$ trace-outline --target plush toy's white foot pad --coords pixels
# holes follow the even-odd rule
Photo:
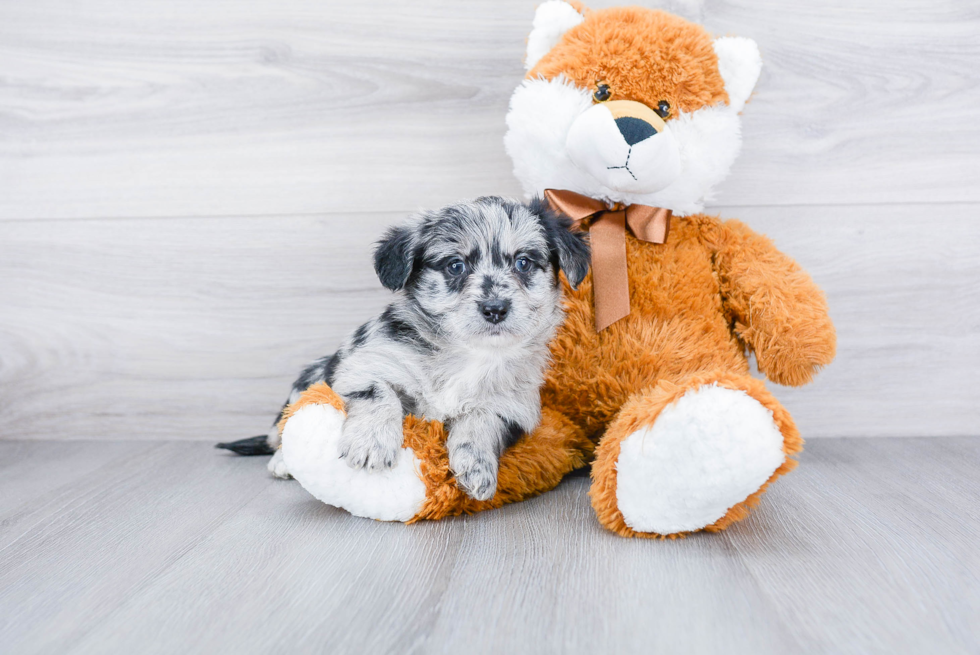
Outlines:
[[[723,517],[729,509],[758,490],[784,461],[783,438],[773,419],[772,412],[744,392],[711,385],[689,391],[677,401],[663,410],[652,426],[635,432],[623,441],[617,465],[617,503],[627,525],[635,531],[668,534],[701,529]]]
[[[285,465],[291,475],[316,498],[327,504],[344,509],[356,516],[389,521],[406,521],[416,515],[421,508],[426,496],[425,486],[419,474],[421,464],[410,448],[401,448],[394,467],[386,470],[352,469],[339,455],[338,445],[345,416],[331,405],[308,405],[298,410],[287,422],[282,435],[282,452]]]

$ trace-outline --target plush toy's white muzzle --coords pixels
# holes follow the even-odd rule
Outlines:
[[[569,130],[565,145],[569,158],[582,171],[593,177],[605,186],[631,193],[654,193],[667,187],[677,180],[681,172],[681,162],[677,143],[669,128],[644,105],[629,101],[596,104],[578,116]],[[633,112],[620,105],[635,106]]]

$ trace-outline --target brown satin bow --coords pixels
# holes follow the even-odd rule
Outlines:
[[[554,209],[572,218],[580,229],[587,229],[590,233],[596,329],[600,331],[630,314],[629,287],[626,252],[626,227],[627,223],[635,238],[647,242],[661,244],[666,241],[672,213],[670,209],[634,204],[625,206],[618,204],[611,208],[601,201],[567,190],[546,189],[543,194]]]

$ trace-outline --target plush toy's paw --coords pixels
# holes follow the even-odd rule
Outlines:
[[[410,448],[396,449],[392,468],[377,470],[351,468],[341,457],[340,446],[345,418],[342,401],[324,384],[322,389],[309,392],[292,408],[283,428],[282,445],[283,462],[290,473],[312,495],[326,504],[345,509],[353,515],[381,520],[406,521],[416,516],[426,499],[426,488],[420,476],[420,463]]]
[[[626,525],[636,532],[666,535],[702,529],[718,521],[733,507],[758,491],[784,462],[783,437],[769,409],[743,391],[707,384],[689,391],[661,411],[654,423],[629,434],[621,443],[617,463],[616,501]]]
[[[267,465],[267,468],[274,477],[282,479],[291,479],[292,477],[287,468],[283,459],[282,450],[278,449],[269,461]]]
[[[449,456],[450,466],[455,475],[458,487],[471,498],[480,501],[490,500],[495,494],[497,489],[497,481],[498,463],[492,455],[483,454],[476,451],[471,447],[461,446],[450,451]]]

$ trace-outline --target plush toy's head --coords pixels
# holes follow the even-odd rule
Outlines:
[[[732,37],[713,39],[702,27],[661,11],[630,7],[592,11],[558,0],[549,0],[538,7],[527,46],[527,77],[511,97],[505,147],[514,161],[515,173],[529,195],[539,195],[547,188],[566,189],[608,202],[637,203],[669,208],[680,215],[700,211],[715,185],[725,177],[741,146],[739,114],[756,83],[762,65],[758,50],[751,39]]]

